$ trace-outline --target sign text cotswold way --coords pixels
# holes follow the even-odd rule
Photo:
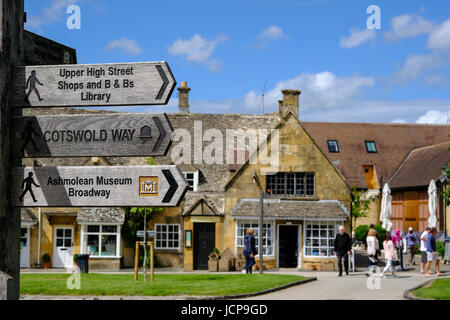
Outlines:
[[[108,106],[135,105],[162,105],[167,103],[176,84],[175,80],[167,63],[163,62],[143,62],[139,63],[95,64],[85,65],[63,65],[29,66],[17,68],[15,72],[15,82],[13,102],[16,107],[47,107],[70,106]]]
[[[16,157],[61,157],[84,156],[162,156],[166,154],[171,142],[171,137],[173,130],[168,118],[165,114],[134,113],[130,114],[116,114],[86,115],[67,115],[20,117],[13,117],[13,125],[15,129],[12,139],[12,154]]]
[[[186,192],[188,185],[182,173],[177,166],[168,165],[160,166],[109,166],[101,167],[97,166],[71,167],[35,167],[13,168],[10,205],[18,207],[86,207],[93,206],[97,207],[126,206],[140,207],[153,206],[177,206]]]

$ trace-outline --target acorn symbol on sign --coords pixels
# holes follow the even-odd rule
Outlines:
[[[141,143],[145,143],[152,139],[151,132],[151,128],[148,126],[146,125],[142,127],[140,131],[140,135],[139,139],[143,142]]]

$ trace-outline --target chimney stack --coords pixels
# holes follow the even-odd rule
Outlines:
[[[298,90],[287,89],[283,90],[282,89],[283,99],[279,101],[279,113],[282,115],[286,114],[286,112],[291,111],[298,119],[299,111],[299,97],[302,91]]]
[[[186,81],[182,81],[181,84],[181,86],[177,88],[179,92],[179,112],[182,112],[189,113],[189,93],[190,89],[187,85],[187,83]]]

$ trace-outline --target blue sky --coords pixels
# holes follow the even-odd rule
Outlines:
[[[306,121],[447,123],[447,114],[450,110],[450,2],[445,0],[426,1],[422,0],[375,1],[353,0],[233,0],[225,1],[197,0],[193,1],[115,0],[24,0],[28,19],[24,28],[77,49],[78,63],[102,63],[164,60],[168,62],[178,83],[185,80],[192,89],[190,94],[191,112],[226,113],[260,113],[262,104],[261,92],[266,81],[265,98],[265,112],[276,111],[282,88],[300,89],[300,119]],[[114,109],[141,112],[173,112],[177,110],[177,96],[175,92],[168,106],[123,107]],[[81,8],[81,30],[69,30],[66,26],[67,14],[66,9],[72,3]],[[366,12],[369,5],[377,5],[380,9],[381,30],[368,30],[366,23],[371,14]]]

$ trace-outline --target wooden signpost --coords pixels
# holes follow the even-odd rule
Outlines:
[[[162,105],[167,104],[175,87],[176,83],[168,64],[164,62],[142,62],[138,63],[93,64],[83,65],[59,65],[29,66],[17,68],[14,75],[13,104],[17,107],[50,107],[73,106],[107,106],[140,105]]]
[[[14,130],[11,148],[12,154],[16,157],[64,157],[87,156],[164,156],[170,146],[173,129],[166,114],[131,113],[127,114],[79,115],[67,115],[20,117],[13,117],[12,124]]]
[[[156,206],[160,207],[177,206],[182,199],[187,189],[188,184],[179,168],[173,165],[163,165],[161,166],[100,166],[62,167],[29,167],[13,168],[11,173],[12,179],[10,189],[10,205],[16,207],[147,207]]]

